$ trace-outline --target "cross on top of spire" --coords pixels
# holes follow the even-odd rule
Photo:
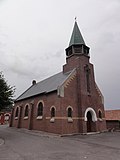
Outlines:
[[[75,17],[75,22],[77,22],[77,17]]]

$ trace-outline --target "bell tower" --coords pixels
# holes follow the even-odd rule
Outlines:
[[[69,84],[69,88],[74,92],[73,98],[75,98],[76,102],[77,103],[72,105],[76,106],[76,108],[77,112],[76,117],[78,117],[78,125],[79,131],[77,132],[84,132],[82,133],[91,132],[105,130],[106,128],[104,109],[104,107],[103,96],[95,81],[94,72],[94,66],[89,61],[90,57],[89,52],[90,49],[86,44],[80,31],[77,23],[75,19],[75,21],[73,29],[68,48],[66,48],[66,63],[63,67],[63,73],[72,72],[72,71],[76,71],[76,75],[74,81],[73,81]],[[99,113],[98,115],[99,111],[100,110],[103,117],[102,119],[98,119],[100,118]],[[68,95],[70,94],[68,91]]]
[[[71,38],[69,44],[69,46],[66,50],[66,56],[68,57],[72,55],[73,54],[83,54],[87,56],[89,56],[89,47],[87,47],[80,31],[76,21],[75,22]]]
[[[89,49],[91,49],[87,46],[86,45],[82,35],[79,29],[76,19],[75,20],[75,21],[72,33],[69,44],[68,48],[66,48],[66,65],[63,66],[63,71],[64,73],[77,67],[79,65],[73,63],[76,63],[76,58],[81,56],[85,57],[85,58],[88,62],[90,57],[89,54]]]

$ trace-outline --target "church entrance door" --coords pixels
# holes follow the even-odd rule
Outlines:
[[[87,114],[87,132],[91,132],[92,130],[92,116],[90,111],[88,111]]]
[[[95,110],[93,108],[89,107],[90,108],[87,108],[85,112],[85,116],[84,120],[86,121],[86,131],[89,132],[95,132],[96,130],[96,124],[97,118]]]

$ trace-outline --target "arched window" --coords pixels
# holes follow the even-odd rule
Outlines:
[[[70,106],[68,106],[66,110],[67,112],[68,122],[72,123],[73,121],[72,116],[73,108]]]
[[[30,106],[26,105],[24,115],[24,117],[28,117],[29,107]]]
[[[53,106],[51,109],[51,118],[54,118],[55,116],[55,108]]]
[[[18,117],[19,110],[18,106],[16,109],[15,116],[16,117]]]
[[[72,110],[69,106],[68,111],[68,117],[72,118]]]
[[[102,118],[102,112],[103,111],[99,110],[98,115],[101,120]]]
[[[43,116],[43,103],[41,101],[38,105],[37,114],[37,118],[39,116]]]

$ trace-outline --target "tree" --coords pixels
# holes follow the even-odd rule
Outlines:
[[[8,85],[6,80],[5,79],[3,74],[2,73],[1,71],[0,74],[0,112],[2,109],[9,108],[7,107],[13,104],[13,100],[15,89],[15,87],[10,87],[12,86]]]

